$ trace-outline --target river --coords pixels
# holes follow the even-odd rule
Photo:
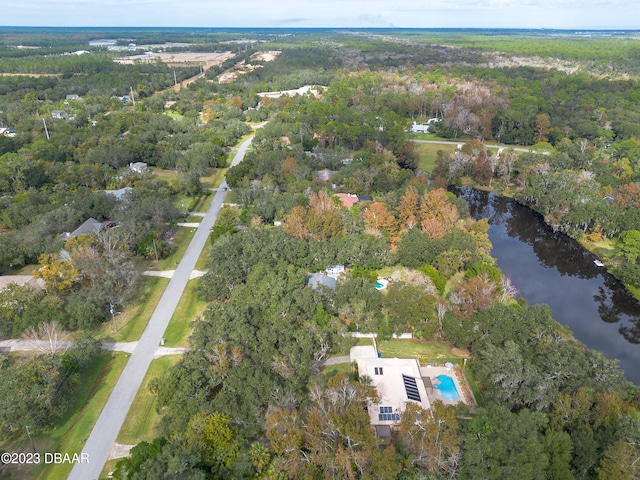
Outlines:
[[[588,347],[602,352],[606,357],[618,360],[628,379],[640,386],[640,304],[618,280],[594,264],[595,257],[574,240],[548,227],[539,214],[516,202],[493,194],[468,188],[453,190],[461,198],[467,200],[471,216],[476,219],[487,218],[490,225],[488,235],[493,245],[492,256],[497,259],[497,265],[530,304],[548,304],[556,321],[569,327],[577,338]]]

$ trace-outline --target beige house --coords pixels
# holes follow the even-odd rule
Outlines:
[[[350,352],[351,362],[356,362],[360,378],[366,376],[371,379],[371,385],[376,387],[379,398],[377,404],[372,404],[368,407],[371,423],[379,434],[388,432],[392,426],[398,423],[405,409],[408,402],[413,402],[425,409],[429,409],[431,404],[422,377],[417,359],[379,358],[374,346],[357,346],[352,348]]]

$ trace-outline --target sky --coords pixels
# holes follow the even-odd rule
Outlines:
[[[207,27],[214,28],[237,27],[311,28],[316,27],[339,28],[343,27],[404,28],[547,28],[570,29],[640,29],[640,5],[637,0],[270,0],[63,0],[0,0],[0,26],[94,26],[167,27]]]

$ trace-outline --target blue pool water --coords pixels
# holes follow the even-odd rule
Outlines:
[[[440,390],[443,399],[450,400],[456,400],[460,398],[453,380],[451,376],[445,375],[440,375],[436,377],[441,383],[433,386]]]
[[[375,286],[376,289],[380,289],[384,288],[384,284],[380,283],[376,283]]]

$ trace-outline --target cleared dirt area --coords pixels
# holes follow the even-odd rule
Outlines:
[[[159,59],[163,62],[171,66],[202,65],[204,70],[220,64],[236,55],[229,51],[224,52],[187,52],[181,53],[177,52],[165,53],[160,53],[150,52],[145,54],[115,58],[114,61],[118,63],[131,65],[135,62],[153,62]]]
[[[258,68],[262,68],[264,66],[257,64],[247,63],[243,61],[237,63],[234,67],[226,71],[218,76],[219,83],[230,83],[235,81],[238,77],[240,75],[246,74]],[[256,52],[250,56],[250,61],[255,62],[268,62],[275,61],[281,53],[281,51],[266,51],[264,52]]]
[[[274,61],[278,58],[282,51],[266,51],[264,52],[257,52],[250,56],[250,60],[253,61],[266,61],[264,62]]]

